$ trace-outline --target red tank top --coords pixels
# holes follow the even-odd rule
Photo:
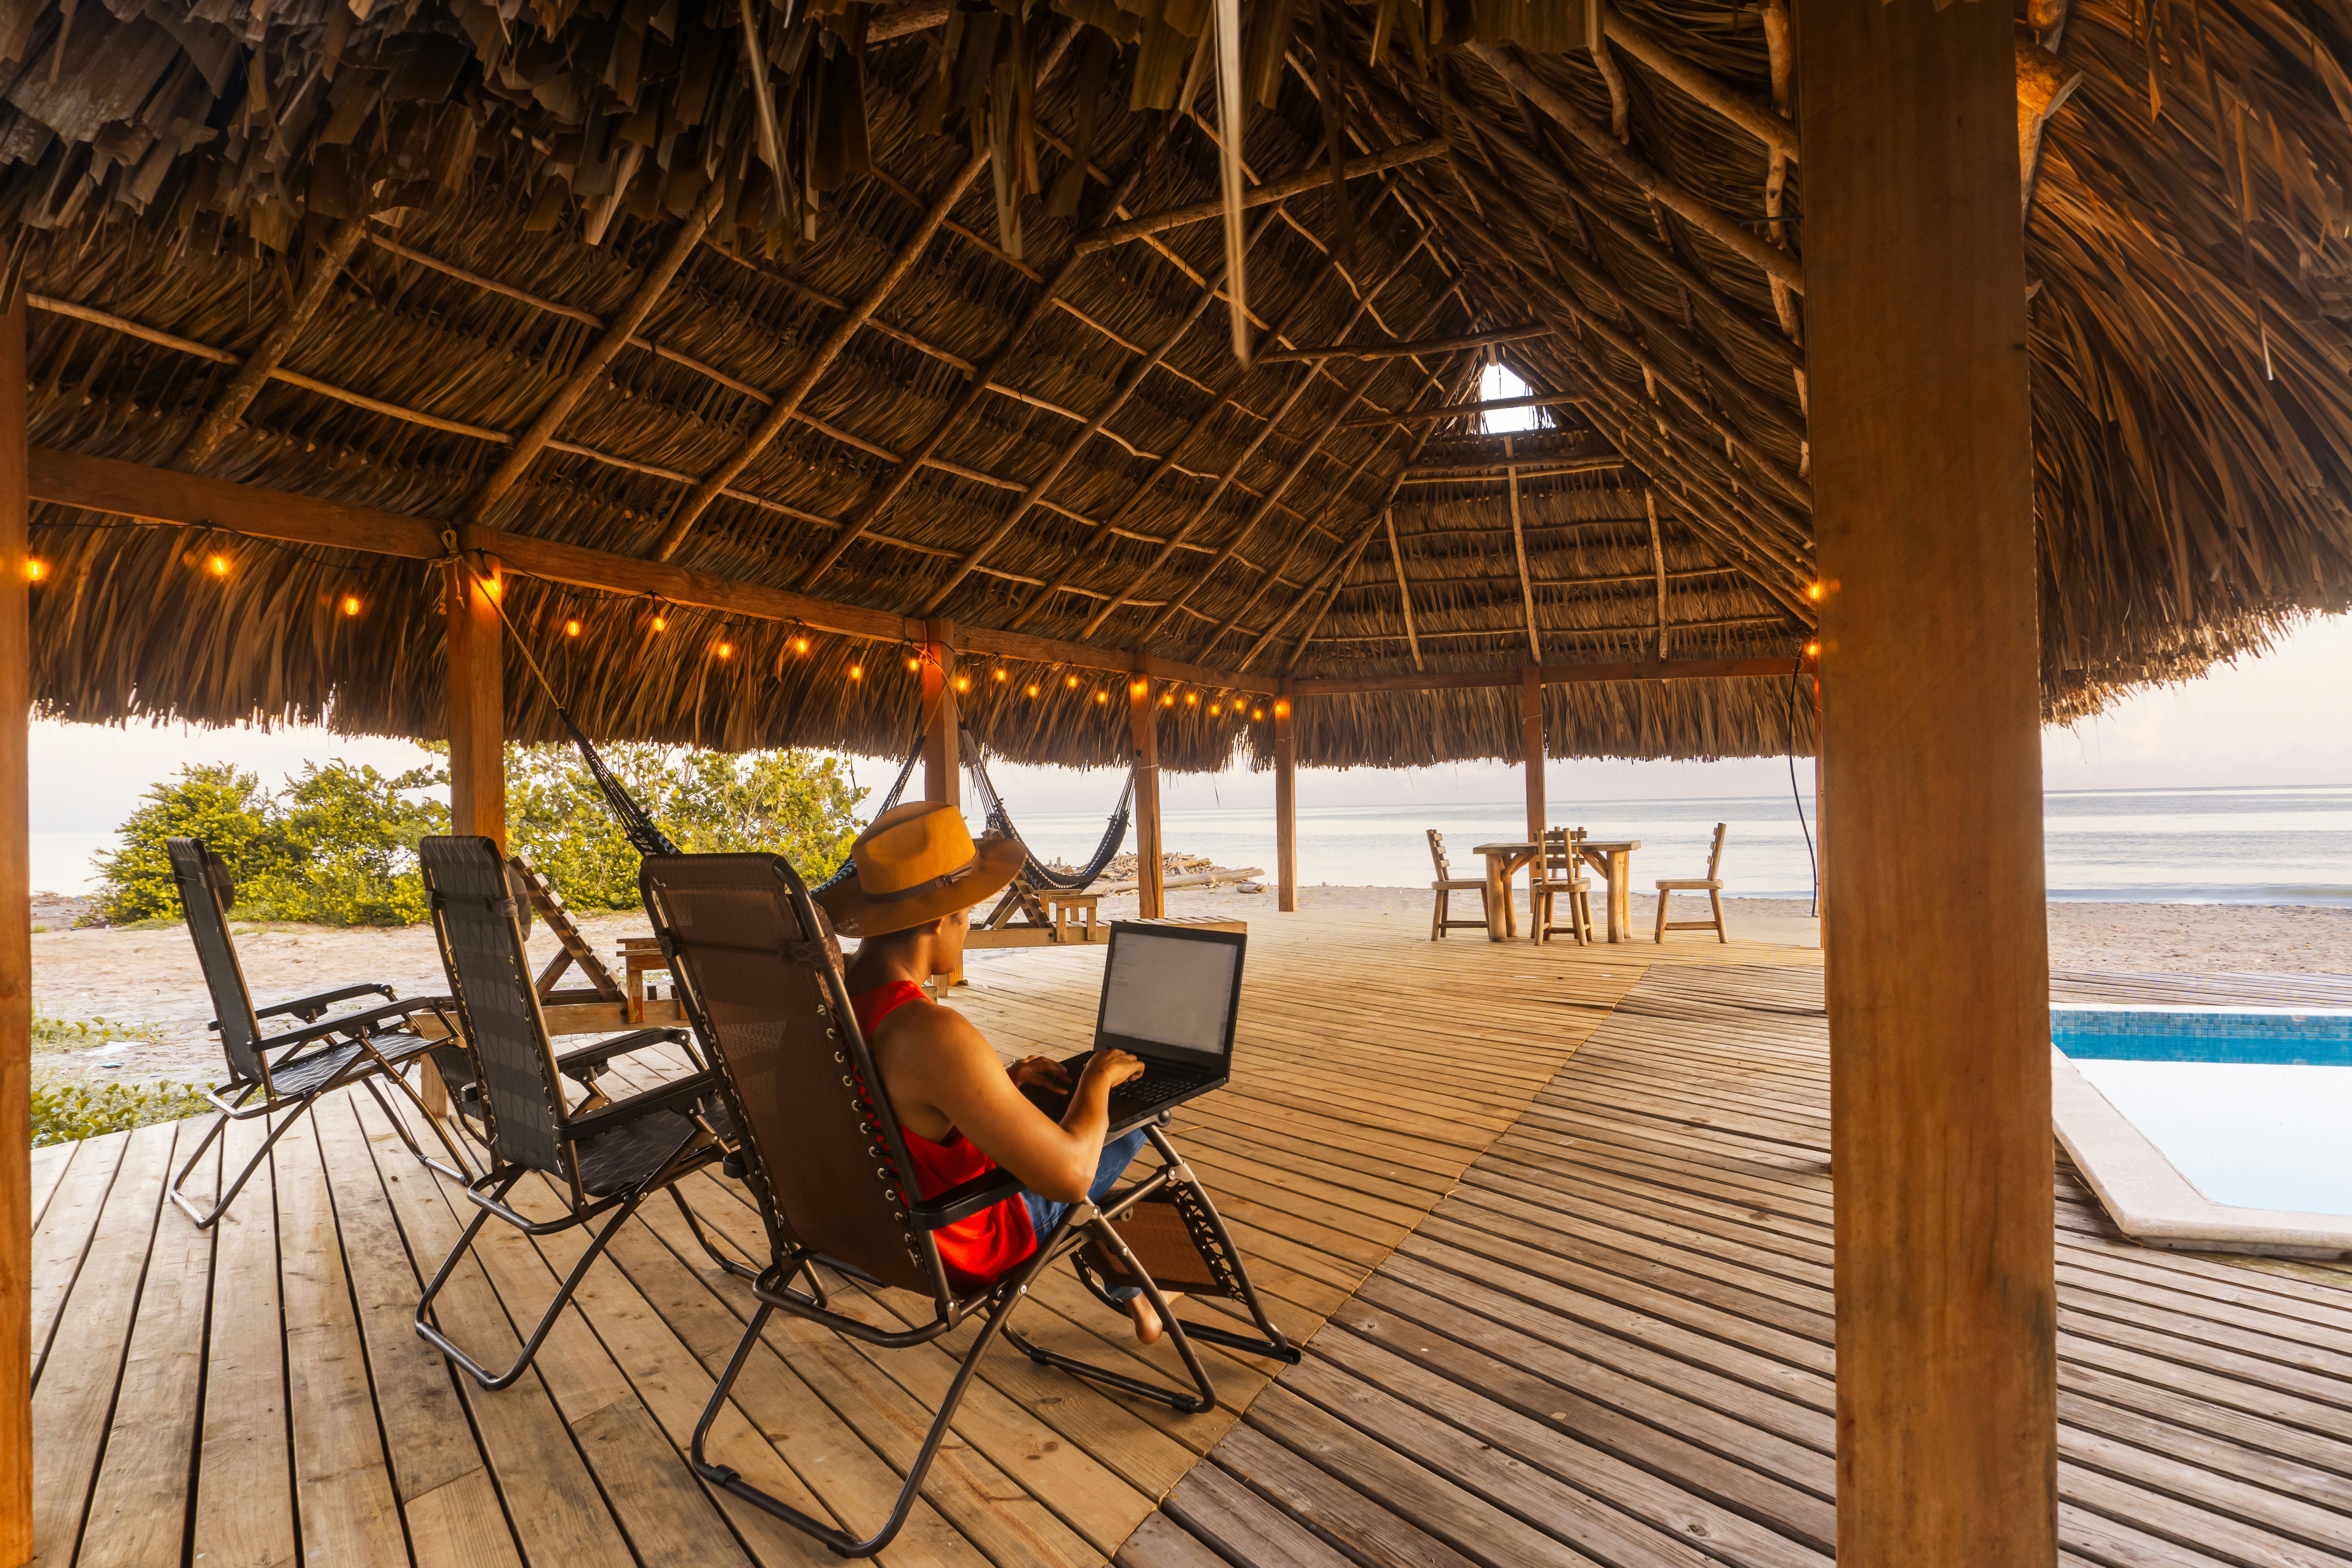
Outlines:
[[[963,1289],[982,1287],[1034,1253],[1037,1242],[1028,1206],[1016,1194],[971,1217],[931,1233],[951,1283]],[[953,1130],[943,1143],[930,1142],[902,1123],[899,1130],[909,1157],[915,1167],[919,1195],[927,1199],[998,1168],[996,1163]],[[921,986],[904,980],[891,982],[851,998],[859,1030],[870,1040],[883,1020],[905,1004],[925,999]]]

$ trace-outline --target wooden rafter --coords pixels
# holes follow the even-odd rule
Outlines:
[[[1694,100],[1760,141],[1769,151],[1793,162],[1799,157],[1796,128],[1702,68],[1674,53],[1656,36],[1612,9],[1603,11],[1603,27],[1607,37],[1641,63]]]
[[[969,156],[921,218],[884,272],[846,315],[837,321],[757,426],[717,468],[706,474],[673,512],[651,557],[667,561],[709,507],[772,442],[854,337],[908,275],[953,208],[986,165],[989,154],[985,150]]]
[[[1550,328],[1538,324],[1494,330],[1486,332],[1388,344],[1338,344],[1318,348],[1272,351],[1255,355],[1258,364],[1312,360],[1367,360],[1433,355],[1520,342],[1549,335]]]
[[[1805,662],[1795,657],[1547,665],[1538,670],[1540,685],[1584,684],[1639,680],[1755,679],[1786,679]],[[1472,689],[1520,685],[1523,676],[1519,668],[1488,671],[1431,672],[1416,675],[1399,674],[1293,679],[1290,689],[1297,697],[1436,689]]]
[[[963,557],[926,603],[925,614],[935,613],[967,574],[979,567],[987,555],[1003,543],[1031,509],[1039,503],[1076,457],[1126,404],[1150,374],[1200,319],[1218,295],[1217,281],[1201,289],[1192,308],[1150,355],[1132,365],[1111,396],[1079,433],[1064,445],[1044,471],[1030,485],[1014,507]],[[1244,254],[1273,221],[1271,214],[1245,237]],[[1214,278],[1221,281],[1226,274],[1222,267]]]
[[[693,254],[719,209],[724,192],[723,182],[714,182],[680,225],[667,247],[640,279],[637,287],[552,395],[542,405],[530,426],[515,441],[505,458],[460,508],[459,516],[466,521],[481,521],[516,483],[538,455],[553,441],[562,424],[589,390],[604,378],[612,361],[635,336],[680,268]]]
[[[1571,405],[1581,400],[1578,394],[1521,396],[1357,418],[1347,421],[1346,428],[1367,428],[1386,426],[1423,424],[1511,410],[1542,408]]]
[[[1516,468],[1507,469],[1508,487],[1508,507],[1516,563],[1525,613],[1531,662],[1539,666],[1543,660],[1540,635],[1538,625],[1533,587],[1529,575],[1521,507],[1518,477]],[[1512,440],[1505,437],[1506,458],[1511,454]]]
[[[1384,507],[1381,515],[1397,588],[1402,616],[1414,667],[1417,671],[1424,667],[1414,619],[1410,588],[1392,519],[1392,509]]]
[[[1170,229],[1220,217],[1224,210],[1222,199],[1196,203],[1141,217],[1114,226],[1079,242],[1079,252],[1089,253]],[[1244,190],[1241,204],[1244,209],[1278,202],[1328,186],[1332,177],[1328,163]],[[1433,139],[1386,150],[1348,161],[1343,171],[1346,177],[1354,178],[1441,155],[1444,150],[1443,139]]]
[[[1655,575],[1656,657],[1662,660],[1666,657],[1667,638],[1667,574],[1664,558],[1654,488],[1644,490],[1649,534]]]
[[[335,281],[366,235],[365,224],[348,220],[341,223],[310,263],[302,283],[276,322],[222,389],[212,406],[189,435],[173,459],[176,466],[193,472],[201,469],[237,426],[246,410],[279,366],[330,294]]]

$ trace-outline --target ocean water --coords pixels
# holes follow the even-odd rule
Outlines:
[[[2352,905],[2352,786],[2053,793],[2045,797],[2045,840],[2050,895],[2060,900]],[[1637,889],[1659,878],[1703,876],[1710,836],[1718,820],[1729,825],[1723,874],[1733,897],[1809,898],[1814,875],[1794,801],[1784,792],[1776,795],[1675,799],[1554,799],[1549,820],[1556,826],[1586,827],[1597,837],[1638,839],[1633,868]],[[1438,828],[1461,875],[1477,875],[1476,844],[1524,837],[1521,801],[1299,807],[1299,870],[1307,884],[1423,887],[1433,875],[1424,829]],[[1270,809],[1170,810],[1162,836],[1169,849],[1213,857],[1219,865],[1274,869],[1274,825]],[[110,844],[110,834],[34,832],[33,887],[68,892],[84,890],[90,879],[89,856]],[[1024,813],[1017,798],[1008,802],[1018,827],[1040,857],[1079,861],[1090,855],[1105,826],[1104,815]],[[1100,773],[1105,815],[1118,791],[1117,774]],[[1809,776],[1802,773],[1807,821],[1813,812]]]
[[[2352,786],[2052,793],[2045,797],[2045,852],[2050,896],[2059,900],[2352,905]],[[1715,823],[1729,825],[1722,872],[1731,897],[1810,898],[1814,871],[1794,800],[1781,795],[1680,799],[1556,799],[1549,804],[1552,826],[1586,827],[1596,837],[1640,841],[1632,863],[1636,889],[1659,878],[1702,877]],[[1424,829],[1438,829],[1460,875],[1477,875],[1476,845],[1525,837],[1524,805],[1512,801],[1298,808],[1299,874],[1304,884],[1421,886],[1433,875]],[[1274,826],[1270,810],[1248,809],[1169,811],[1162,833],[1168,849],[1213,857],[1219,865],[1274,869]],[[1103,816],[1023,814],[1016,800],[1009,807],[1034,852],[1077,862],[1090,853],[1104,828]],[[1810,826],[1813,805],[1808,777],[1803,809]],[[1107,783],[1105,811],[1118,786]]]

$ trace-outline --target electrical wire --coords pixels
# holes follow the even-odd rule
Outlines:
[[[1792,795],[1801,826],[1804,833],[1811,873],[1812,893],[1811,914],[1818,918],[1821,890],[1818,856],[1811,833],[1806,818],[1794,763],[1794,731],[1797,697],[1803,673],[1803,661],[1800,659],[1792,672],[1789,694],[1787,732],[1788,740],[1787,752]],[[1818,768],[1818,735],[1816,741],[1816,763]]]

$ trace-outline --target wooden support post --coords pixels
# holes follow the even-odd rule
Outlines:
[[[1139,668],[1129,685],[1134,768],[1134,814],[1139,913],[1143,919],[1159,919],[1166,913],[1155,700],[1149,678]],[[1138,666],[1143,665],[1143,655],[1138,654]]]
[[[1274,707],[1277,884],[1278,911],[1292,912],[1297,909],[1297,890],[1295,767],[1296,751],[1292,683],[1285,679]]]
[[[1521,748],[1526,773],[1525,783],[1528,839],[1540,843],[1547,822],[1542,668],[1532,665],[1523,668],[1520,698]]]
[[[31,695],[28,599],[31,584],[25,296],[20,288],[13,307],[0,321],[0,1565],[16,1568],[34,1559],[31,1386],[30,1122],[29,1094],[31,1012],[28,731]]]
[[[491,837],[504,852],[507,840],[503,766],[505,738],[503,685],[503,629],[495,598],[502,584],[498,560],[468,553],[465,569],[454,569],[446,595],[447,697],[453,833]]]
[[[954,681],[956,658],[952,623],[943,617],[928,621],[920,670],[923,717],[922,798],[929,801],[945,801],[961,810],[961,789],[960,715]]]
[[[2011,15],[1996,6],[1805,0],[1797,14],[1813,479],[1821,579],[1826,791],[1839,802],[1840,853],[1828,866],[1826,956],[1835,1199],[1837,1560],[1842,1568],[1966,1562],[1975,1568],[2049,1568],[2056,1557],[2053,1164],[2042,816],[2037,584]]]

